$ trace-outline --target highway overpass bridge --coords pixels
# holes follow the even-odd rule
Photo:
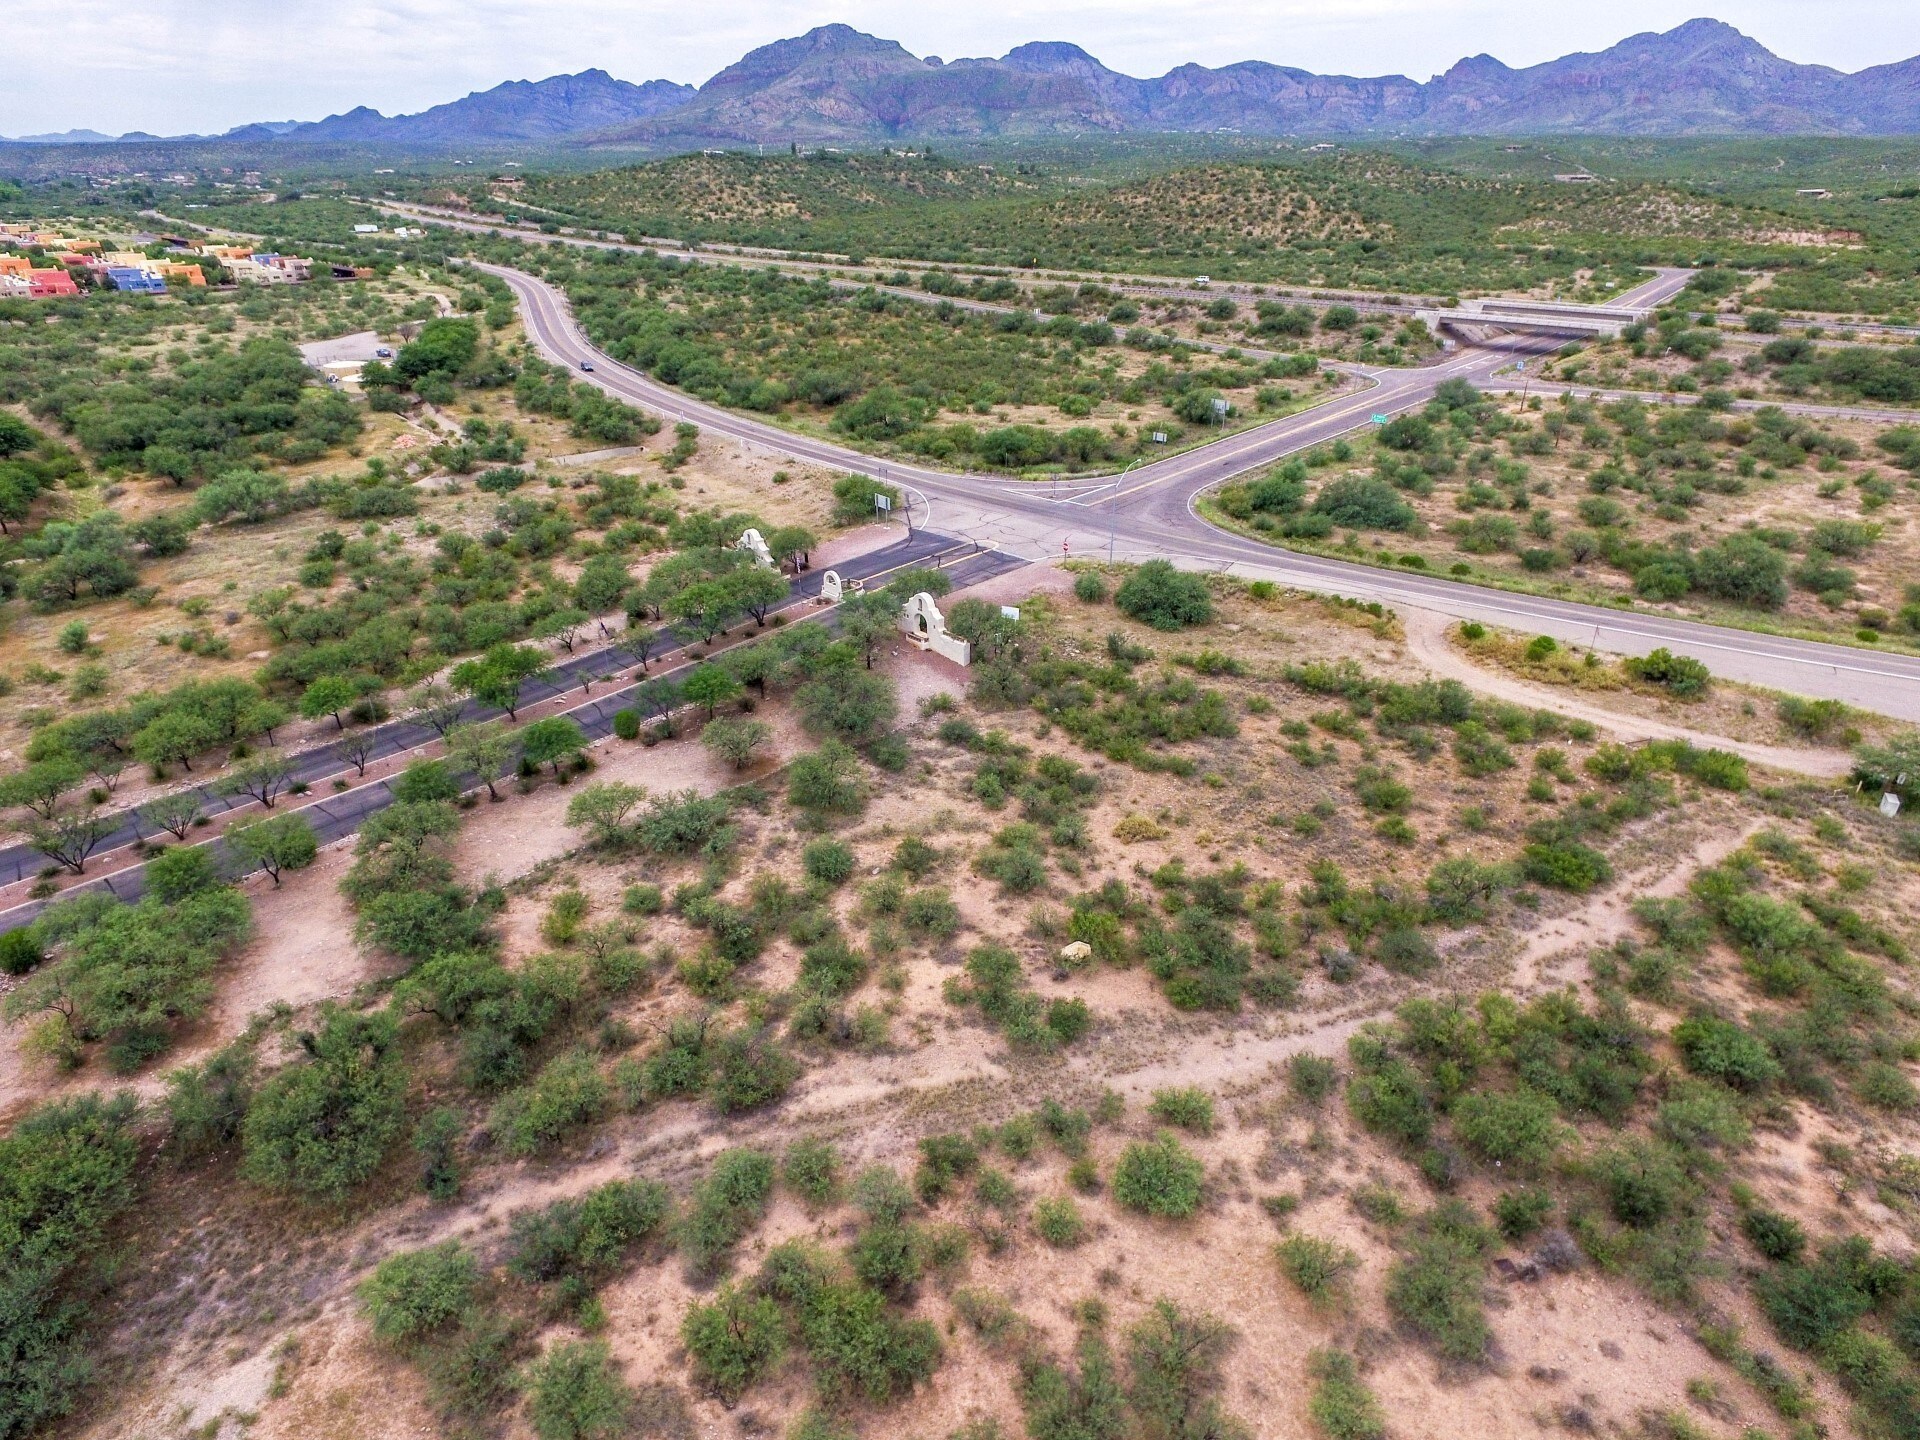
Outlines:
[[[1417,311],[1417,316],[1436,334],[1445,329],[1476,345],[1500,335],[1544,336],[1572,340],[1616,340],[1628,326],[1646,321],[1651,310],[1632,305],[1593,305],[1494,298],[1466,300],[1456,307]]]

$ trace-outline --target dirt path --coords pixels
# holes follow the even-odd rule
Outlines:
[[[1435,612],[1411,609],[1403,612],[1408,655],[1441,678],[1458,680],[1479,693],[1532,708],[1549,708],[1567,717],[1589,721],[1620,740],[1678,739],[1739,754],[1752,764],[1827,780],[1847,775],[1852,762],[1844,751],[1773,746],[1746,742],[1600,706],[1563,688],[1532,683],[1474,664],[1453,648],[1448,635],[1454,618]]]
[[[1766,823],[1757,820],[1738,830],[1711,832],[1676,862],[1662,862],[1621,878],[1581,908],[1554,919],[1529,936],[1517,960],[1513,991],[1522,995],[1539,986],[1565,984],[1574,960],[1632,933],[1635,927],[1630,907],[1641,897],[1670,898],[1683,894],[1694,874],[1722,862]],[[1664,870],[1657,879],[1646,879],[1655,870]]]

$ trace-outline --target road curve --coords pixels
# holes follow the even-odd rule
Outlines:
[[[1512,360],[1512,351],[1467,350],[1424,370],[1382,372],[1375,390],[1335,401],[1105,480],[1048,485],[883,461],[825,439],[799,435],[703,402],[611,359],[585,339],[558,289],[521,271],[486,265],[515,292],[529,340],[551,360],[576,370],[584,359],[597,367],[580,375],[609,393],[756,448],[832,467],[878,475],[908,490],[917,523],[1032,559],[1103,553],[1128,562],[1162,557],[1188,568],[1223,570],[1311,591],[1355,597],[1523,630],[1616,653],[1642,655],[1659,646],[1694,656],[1727,679],[1817,698],[1829,698],[1904,720],[1920,722],[1920,657],[1810,641],[1690,621],[1640,608],[1599,606],[1502,591],[1446,578],[1283,550],[1224,531],[1199,516],[1199,497],[1233,478],[1365,426],[1373,415],[1393,415],[1425,404],[1440,383],[1454,376],[1482,384]]]

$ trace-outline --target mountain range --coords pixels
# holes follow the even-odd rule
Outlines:
[[[284,144],[344,142],[412,147],[554,143],[667,149],[706,145],[870,143],[924,139],[1223,131],[1310,135],[1527,135],[1577,133],[1661,136],[1752,134],[1904,135],[1920,133],[1920,57],[1851,73],[1784,60],[1728,24],[1701,18],[1664,33],[1637,34],[1608,49],[1516,69],[1482,53],[1423,83],[1404,77],[1327,76],[1255,60],[1213,68],[1188,63],[1150,80],[1115,72],[1073,43],[1025,43],[997,59],[918,57],[898,44],[835,23],[756,49],[697,88],[658,79],[635,85],[598,70],[506,84],[412,115],[388,117],[366,106],[313,123],[275,122],[241,127],[221,138]],[[116,138],[78,131],[25,138],[38,143],[96,143]]]

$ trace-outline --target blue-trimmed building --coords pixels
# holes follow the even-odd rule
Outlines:
[[[107,279],[114,289],[139,293],[167,293],[166,281],[158,275],[132,267],[109,267],[106,272]]]

